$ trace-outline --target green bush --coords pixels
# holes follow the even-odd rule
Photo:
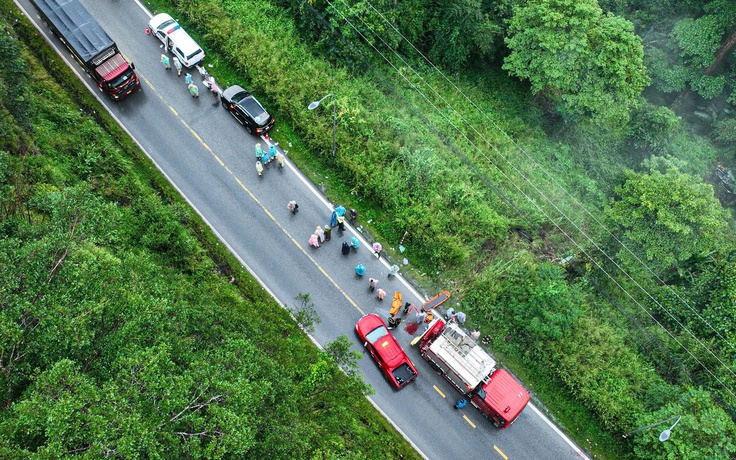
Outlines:
[[[339,458],[348,452],[351,458],[416,458],[416,454],[363,397],[364,383],[341,372],[331,357],[316,350],[283,309],[277,308],[241,266],[215,245],[205,226],[155,171],[121,135],[119,144],[39,67],[39,62],[53,66],[53,61],[28,59],[30,79],[27,106],[31,131],[16,119],[15,139],[35,139],[36,145],[14,144],[0,154],[0,340],[2,402],[0,412],[0,451],[3,458],[117,457],[136,458]],[[66,67],[54,69],[60,81],[73,82],[76,78]],[[228,275],[207,256],[233,261]],[[12,1],[0,1],[2,15],[18,14]],[[93,95],[74,93],[83,107],[93,106]],[[34,44],[39,40],[22,20],[18,26]],[[112,122],[98,111],[99,119],[119,135]],[[161,190],[153,191],[148,183],[160,184]]]

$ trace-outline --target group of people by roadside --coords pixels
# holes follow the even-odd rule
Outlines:
[[[255,147],[256,169],[258,176],[262,176],[266,166],[270,163],[275,160],[278,164],[280,168],[283,168],[285,164],[285,155],[277,149],[278,143],[270,144],[267,150],[262,148],[260,143],[257,143]]]
[[[172,66],[172,62],[177,73],[177,77],[181,76],[183,72],[183,67],[181,62],[175,55],[170,59],[167,54],[163,53],[161,55],[161,62],[166,70],[171,70]],[[187,89],[192,97],[197,98],[199,97],[199,87],[194,83],[192,75],[186,71],[184,81]],[[216,97],[218,96],[220,92],[214,78],[205,71],[206,77],[203,83],[208,90]],[[218,103],[216,98],[214,104]]]
[[[310,236],[308,241],[309,245],[315,248],[321,247],[326,241],[330,241],[333,227],[337,227],[340,237],[344,229],[344,216],[346,212],[344,207],[338,206],[331,216],[330,223],[323,226],[317,225],[314,231]],[[424,324],[426,329],[434,319],[434,308],[426,311],[410,302],[405,302],[403,310],[404,318],[400,317],[393,307],[387,321],[388,328],[392,329],[398,326],[411,312],[415,312],[414,322],[418,325]],[[375,293],[377,301],[383,301],[388,293],[379,286],[379,279],[372,277],[368,277],[368,288],[370,292]],[[344,240],[341,245],[341,251],[343,255],[347,255],[357,250],[360,246],[359,240],[353,236],[348,240]],[[456,312],[454,308],[449,308],[444,315],[448,321],[455,321],[461,325],[465,324],[467,317],[465,313],[461,311]],[[382,245],[375,241],[371,247],[376,258],[381,258]],[[361,278],[366,274],[367,268],[360,262],[355,268],[356,275]],[[299,209],[296,201],[291,200],[286,207],[295,215]],[[471,331],[469,335],[473,341],[478,342],[481,332],[476,328]],[[351,208],[349,214],[351,222],[357,219],[357,211]],[[398,267],[394,265],[389,272],[389,276],[398,274]],[[260,143],[256,148],[260,149]],[[458,408],[465,406],[460,404]]]

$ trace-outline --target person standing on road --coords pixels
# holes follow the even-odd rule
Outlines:
[[[376,289],[378,281],[377,279],[373,278],[369,278],[370,290],[372,292]]]
[[[309,244],[314,247],[317,248],[319,248],[319,242],[318,238],[316,234],[312,234],[309,239]]]
[[[385,297],[387,292],[380,288],[379,287],[376,291],[377,295],[377,299],[382,301]]]
[[[186,73],[185,76],[185,84],[188,85],[192,84],[193,82],[193,81],[192,77],[190,73]]]
[[[378,242],[374,242],[372,246],[372,248],[377,258],[380,258],[380,254],[382,250],[382,245]]]
[[[197,86],[193,83],[191,83],[188,85],[188,89],[192,97],[199,97],[199,90]]]
[[[182,65],[179,59],[175,56],[172,58],[173,64],[174,66],[177,71],[177,75],[178,77],[181,76],[182,72]]]
[[[425,312],[421,310],[417,310],[416,315],[416,319],[415,319],[418,325],[424,322],[427,316]]]
[[[278,152],[275,144],[271,144],[269,147],[269,161],[274,160],[272,159],[276,158]]]
[[[276,159],[279,164],[280,167],[283,168],[285,163],[285,156],[283,153],[279,152],[277,152],[276,155]]]
[[[260,142],[255,145],[255,153],[256,159],[261,160],[261,158],[263,153]]]
[[[258,175],[258,176],[262,176],[263,172],[263,167],[260,161],[256,161],[256,168]]]
[[[287,208],[293,213],[291,214],[296,214],[298,211],[298,207],[299,207],[296,201],[293,200],[288,203]]]
[[[457,312],[455,315],[455,317],[458,323],[462,325],[463,324],[465,323],[466,319],[466,314],[462,312]]]
[[[214,78],[215,77],[209,76],[203,82],[208,89],[214,96],[218,96],[219,95],[219,91]]]
[[[320,243],[323,243],[325,240],[325,233],[321,226],[317,226],[315,232],[315,234],[319,237]]]
[[[161,54],[161,61],[167,71],[171,69],[169,57],[165,55],[167,54]]]

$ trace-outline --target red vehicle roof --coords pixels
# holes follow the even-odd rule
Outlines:
[[[485,393],[485,403],[492,408],[497,411],[499,415],[509,422],[513,421],[521,412],[530,400],[530,396],[526,389],[517,382],[508,372],[503,369],[498,369],[492,374],[489,382],[483,386]]]
[[[117,53],[97,67],[95,70],[104,81],[110,81],[117,77],[127,70],[129,66],[127,62],[120,53]]]
[[[363,316],[356,324],[355,329],[362,341],[370,343],[373,349],[378,356],[376,360],[384,373],[395,387],[400,388],[416,378],[417,372],[413,364],[403,349],[390,332],[382,318],[374,313]],[[396,381],[396,376],[400,376],[404,381],[400,383]],[[399,369],[406,365],[411,369]]]

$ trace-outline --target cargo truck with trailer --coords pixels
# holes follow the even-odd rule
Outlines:
[[[63,43],[95,82],[100,90],[108,94],[115,100],[122,99],[140,87],[140,81],[134,70],[134,66],[125,59],[114,42],[98,23],[80,3],[79,0],[31,0],[39,12],[43,20]]]

